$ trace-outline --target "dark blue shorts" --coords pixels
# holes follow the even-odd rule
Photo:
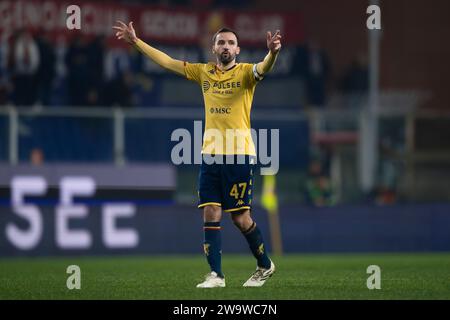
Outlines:
[[[227,156],[224,160],[222,164],[215,163],[211,164],[206,164],[203,160],[200,169],[198,185],[198,194],[199,198],[198,209],[208,205],[214,205],[221,206],[224,212],[238,212],[244,209],[251,209],[252,200],[253,178],[255,163],[255,157],[249,156],[245,156],[245,164],[237,164],[237,156]],[[234,164],[230,164],[227,160],[234,157]]]

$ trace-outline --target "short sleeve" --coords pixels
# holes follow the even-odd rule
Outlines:
[[[202,64],[200,63],[192,63],[184,62],[185,68],[185,74],[187,79],[195,82],[200,83],[200,79]]]

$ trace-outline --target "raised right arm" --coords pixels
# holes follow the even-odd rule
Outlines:
[[[118,25],[112,27],[117,30],[116,35],[118,39],[123,39],[132,45],[142,53],[159,65],[164,68],[180,75],[185,76],[185,62],[171,58],[170,56],[159,50],[149,45],[137,37],[135,31],[133,27],[133,22],[131,22],[127,25],[121,21],[117,21]]]

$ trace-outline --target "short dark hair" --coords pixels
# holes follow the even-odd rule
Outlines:
[[[239,38],[236,32],[230,28],[224,27],[220,29],[214,34],[214,35],[212,39],[213,40],[213,44],[215,44],[216,39],[218,35],[218,34],[228,32],[233,33],[236,37],[238,44],[239,42]]]

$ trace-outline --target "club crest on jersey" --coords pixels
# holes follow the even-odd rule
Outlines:
[[[203,92],[204,92],[208,91],[210,87],[210,83],[208,81],[204,81],[202,86],[203,88]]]

